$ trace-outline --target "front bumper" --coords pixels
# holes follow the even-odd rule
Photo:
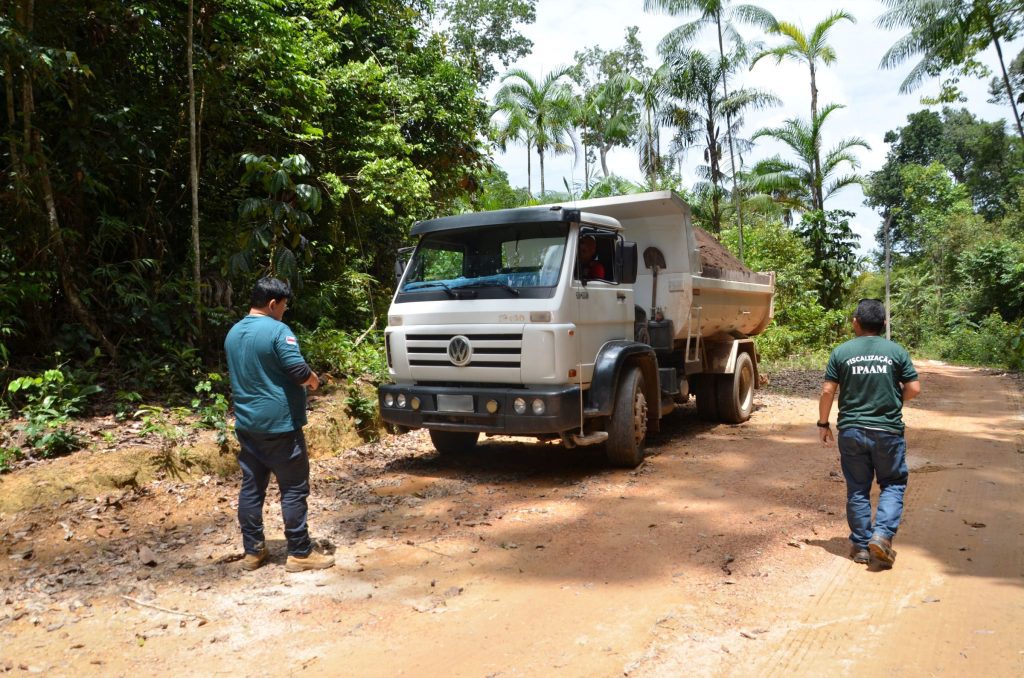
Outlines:
[[[529,389],[458,387],[438,387],[386,384],[378,388],[379,411],[384,422],[411,428],[425,428],[456,431],[472,431],[508,435],[528,435],[555,434],[578,428],[580,424],[580,392],[578,386],[564,386],[549,388]],[[466,403],[465,411],[446,411],[438,407],[438,396],[468,396],[472,399],[471,407]],[[513,404],[516,398],[523,398],[527,404],[526,412],[522,415],[514,413]],[[400,394],[405,396],[405,407],[385,405],[385,397],[390,394],[396,402]],[[545,410],[541,415],[533,414],[532,403],[537,398],[544,400]],[[497,411],[492,414],[485,409],[489,401],[497,402]],[[419,409],[412,408],[413,398],[418,398]]]

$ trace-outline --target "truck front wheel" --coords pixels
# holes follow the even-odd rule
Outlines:
[[[643,445],[647,430],[648,405],[644,392],[644,381],[640,369],[636,367],[627,367],[624,377],[618,387],[613,414],[608,419],[607,431],[609,436],[605,446],[607,459],[611,464],[619,467],[634,468],[640,464],[643,458]]]
[[[735,370],[732,375],[721,375],[716,385],[719,416],[721,420],[726,423],[737,424],[746,421],[750,418],[753,407],[754,373],[753,361],[748,353],[738,353],[736,361]]]
[[[438,453],[442,455],[450,455],[471,452],[476,446],[479,436],[479,432],[473,432],[451,431],[430,429],[429,432],[432,443]]]

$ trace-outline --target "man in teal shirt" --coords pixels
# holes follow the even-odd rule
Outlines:
[[[236,422],[235,431],[241,447],[238,459],[243,475],[238,504],[238,516],[245,552],[242,567],[248,570],[258,569],[267,558],[263,529],[262,511],[270,475],[274,474],[278,483],[288,551],[286,570],[292,572],[332,567],[334,558],[313,551],[307,527],[307,500],[309,493],[309,460],[302,427],[306,424],[306,388],[318,389],[319,379],[302,357],[295,334],[282,320],[291,296],[288,283],[272,278],[262,278],[254,286],[249,314],[232,327],[225,340]]]
[[[907,352],[903,347],[880,336],[885,327],[885,308],[879,300],[865,299],[860,301],[852,321],[855,338],[835,348],[829,359],[819,403],[818,427],[822,444],[829,445],[834,441],[828,418],[835,395],[839,390],[838,442],[841,464],[847,487],[847,519],[851,530],[852,556],[855,562],[867,564],[873,556],[884,567],[891,567],[896,555],[891,543],[902,519],[903,500],[908,478],[902,406],[921,392],[918,375]],[[876,478],[880,489],[875,519],[872,525],[870,492]]]

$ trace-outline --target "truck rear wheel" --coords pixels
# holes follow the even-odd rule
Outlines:
[[[750,418],[753,406],[754,372],[753,362],[749,354],[741,352],[737,355],[735,371],[732,375],[721,375],[716,386],[719,416],[723,422],[734,424],[742,423]]]
[[[607,430],[609,437],[605,445],[607,459],[614,466],[629,468],[636,468],[643,460],[643,445],[647,430],[648,405],[644,392],[644,380],[640,369],[636,367],[627,367],[626,372],[617,390],[614,410],[608,421]]]
[[[451,431],[430,429],[429,432],[432,443],[438,453],[442,455],[450,455],[471,452],[476,446],[479,436],[479,432],[473,432]]]
[[[718,407],[718,402],[716,390],[717,383],[717,375],[711,374],[702,374],[697,377],[694,391],[695,393],[698,417],[704,421],[717,421],[719,416]]]

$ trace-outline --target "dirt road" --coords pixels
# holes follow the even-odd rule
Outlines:
[[[790,393],[760,391],[752,421],[737,427],[700,424],[691,405],[678,412],[650,447],[648,460],[634,473],[606,469],[596,454],[493,438],[472,457],[438,459],[421,433],[398,437],[315,463],[311,526],[335,547],[340,567],[322,572],[286,575],[277,507],[267,511],[271,564],[243,575],[230,557],[239,549],[234,520],[235,480],[187,484],[155,483],[140,490],[0,517],[0,670],[66,675],[276,675],[282,672],[358,676],[764,676],[781,675],[1024,676],[1024,425],[1019,385],[1004,375],[926,363],[919,364],[925,392],[906,409],[912,473],[895,569],[876,572],[850,561],[836,449],[824,450],[816,440],[816,378]]]

